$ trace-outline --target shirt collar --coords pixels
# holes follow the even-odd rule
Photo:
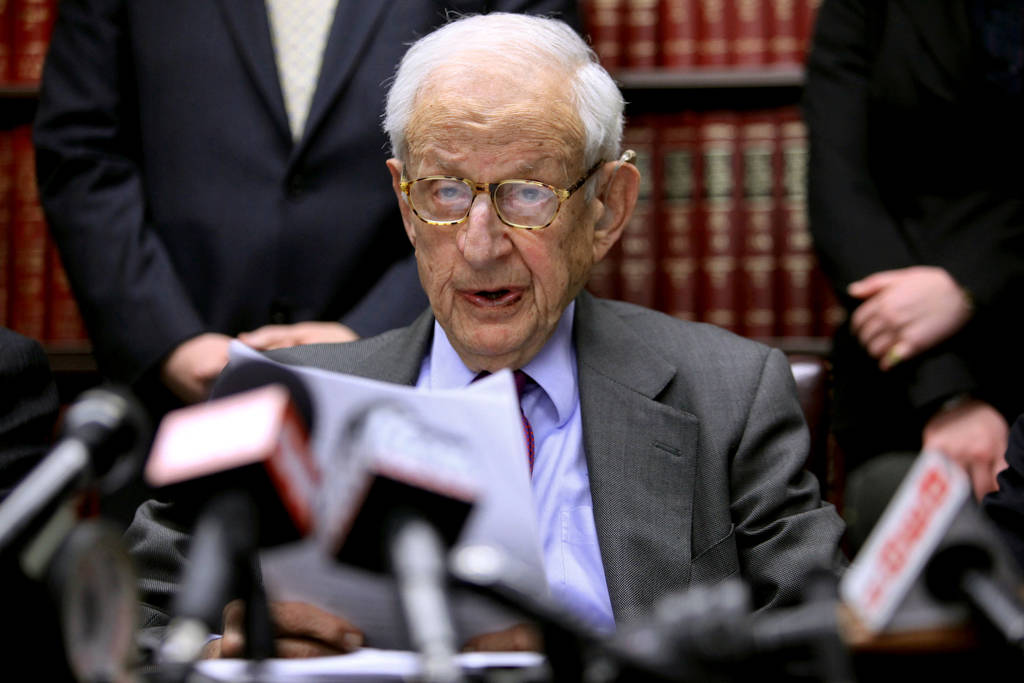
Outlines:
[[[572,414],[578,397],[576,360],[572,341],[575,301],[571,301],[563,313],[552,336],[533,359],[522,368],[544,391],[553,403],[557,412],[559,424],[564,424]],[[477,375],[465,366],[451,344],[439,323],[435,319],[433,340],[429,357],[430,377],[430,389],[458,388],[468,386]]]

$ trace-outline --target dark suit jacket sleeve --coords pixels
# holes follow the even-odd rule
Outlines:
[[[59,406],[59,400],[46,355],[38,342],[0,326],[0,500],[40,460],[51,441]]]
[[[1019,564],[1024,568],[1024,414],[1015,421],[1011,430],[1006,457],[1008,467],[998,475],[998,490],[987,495],[983,500],[983,509],[993,521]]]
[[[799,601],[807,572],[817,568],[838,570],[845,562],[838,549],[837,541],[843,530],[843,524],[832,505],[821,503],[819,482],[803,468],[809,439],[797,398],[790,367],[783,354],[774,349],[767,356],[749,410],[749,416],[731,466],[730,479],[730,499],[742,576],[751,584],[755,606],[774,606]]]
[[[34,133],[41,201],[103,369],[121,381],[134,381],[180,342],[205,330],[172,266],[164,247],[147,223],[142,180],[137,163],[140,152],[133,128],[137,103],[134,98],[128,43],[130,37],[123,31],[126,9],[120,0],[69,0],[61,2],[45,66]]]
[[[850,283],[877,271],[918,265],[896,221],[883,204],[869,169],[868,148],[868,90],[872,58],[865,4],[857,0],[828,0],[820,6],[807,67],[807,79],[803,104],[809,135],[808,199],[811,231],[824,268],[837,288],[843,290]]]
[[[809,134],[808,202],[810,227],[821,265],[849,311],[857,305],[844,291],[850,283],[875,272],[921,265],[895,218],[885,206],[869,167],[869,84],[878,38],[872,32],[880,29],[878,6],[859,0],[828,0],[820,6],[807,67],[807,79],[803,106]],[[906,376],[907,398],[913,406],[930,409],[949,396],[976,390],[978,384],[963,360],[945,347],[924,352],[899,370]],[[933,263],[944,267],[957,278],[956,270],[941,263]]]

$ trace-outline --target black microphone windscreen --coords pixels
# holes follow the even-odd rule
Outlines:
[[[917,454],[905,453],[893,453],[875,457],[858,467],[847,475],[847,483],[844,495],[843,517],[847,524],[846,539],[851,555],[856,555],[890,503],[894,495],[916,459]]]
[[[105,385],[84,391],[68,409],[62,421],[61,437],[81,441],[91,453],[91,467],[95,477],[103,477],[117,466],[117,470],[114,474],[117,479],[139,475],[152,434],[151,423],[145,410],[139,401],[129,389],[115,385]],[[128,461],[131,466],[119,464]]]
[[[288,391],[292,401],[300,416],[304,421],[307,430],[311,429],[316,419],[314,401],[305,383],[297,374],[282,366],[274,363],[244,360],[237,363],[231,363],[216,380],[211,392],[211,399],[220,398],[240,393],[272,384],[282,384]]]

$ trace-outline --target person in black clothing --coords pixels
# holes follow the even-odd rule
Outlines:
[[[355,2],[347,0],[296,3],[193,0],[65,0],[60,3],[43,75],[33,132],[41,201],[105,378],[134,387],[156,415],[183,402],[201,401],[227,360],[227,345],[234,336],[259,349],[322,341],[346,341],[407,324],[427,305],[384,168],[386,140],[380,128],[386,82],[410,42],[444,22],[447,12],[497,11],[575,14],[575,0],[421,0],[397,2]],[[309,14],[293,36],[292,11]],[[307,68],[292,69],[309,52],[313,57]]]
[[[1024,4],[1019,0],[976,0],[941,2],[930,0],[826,0],[819,9],[808,62],[804,104],[810,144],[809,224],[822,266],[851,315],[834,340],[835,432],[849,469],[886,452],[941,450],[965,467],[978,498],[996,488],[996,473],[1003,468],[1010,421],[1024,411],[1024,359],[1015,330],[1024,293],[1024,184],[1021,180],[1024,137]]]

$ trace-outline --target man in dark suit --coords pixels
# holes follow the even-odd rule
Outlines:
[[[1015,330],[1024,293],[1024,188],[1020,164],[1024,154],[1024,17],[1020,2],[901,0],[827,0],[820,7],[808,62],[805,107],[810,140],[809,196],[810,226],[822,265],[851,313],[849,324],[836,335],[834,347],[836,433],[850,468],[886,451],[942,450],[966,468],[979,498],[996,487],[996,473],[1003,467],[1009,422],[1024,410],[1024,359]]]
[[[52,441],[59,408],[59,399],[46,354],[38,342],[0,326],[0,431],[0,501],[30,469],[36,465]]]
[[[426,305],[381,164],[386,142],[379,128],[385,86],[407,44],[444,20],[446,10],[473,12],[493,10],[573,13],[574,1],[544,0],[354,2],[350,0],[243,2],[232,0],[69,0],[61,3],[45,68],[34,135],[42,202],[84,317],[102,373],[143,391],[154,408],[202,399],[226,361],[229,338],[242,332],[250,346],[269,348],[310,341],[347,340],[407,323]]]
[[[389,92],[386,123],[394,155],[386,164],[431,307],[410,326],[348,344],[317,344],[270,352],[280,360],[432,389],[466,387],[481,373],[508,368],[523,372],[522,408],[530,425],[531,479],[545,568],[552,595],[599,629],[647,616],[666,593],[739,575],[749,582],[757,607],[776,606],[796,599],[807,570],[833,564],[842,525],[832,506],[821,503],[817,481],[802,468],[809,440],[787,361],[780,352],[707,325],[689,323],[629,304],[594,299],[582,291],[594,263],[603,258],[620,236],[636,202],[640,172],[620,158],[623,101],[617,87],[581,39],[562,22],[512,15],[490,15],[453,22],[418,41],[407,53]],[[146,503],[127,534],[139,562],[149,605],[164,604],[175,580],[167,571],[183,559],[169,560],[188,538],[180,530],[159,523],[163,506]],[[297,655],[345,650],[358,640],[358,627],[306,605],[291,603],[275,611],[282,645]],[[228,610],[220,654],[242,652],[238,611]],[[524,641],[499,637],[477,641],[477,647],[517,647]]]

